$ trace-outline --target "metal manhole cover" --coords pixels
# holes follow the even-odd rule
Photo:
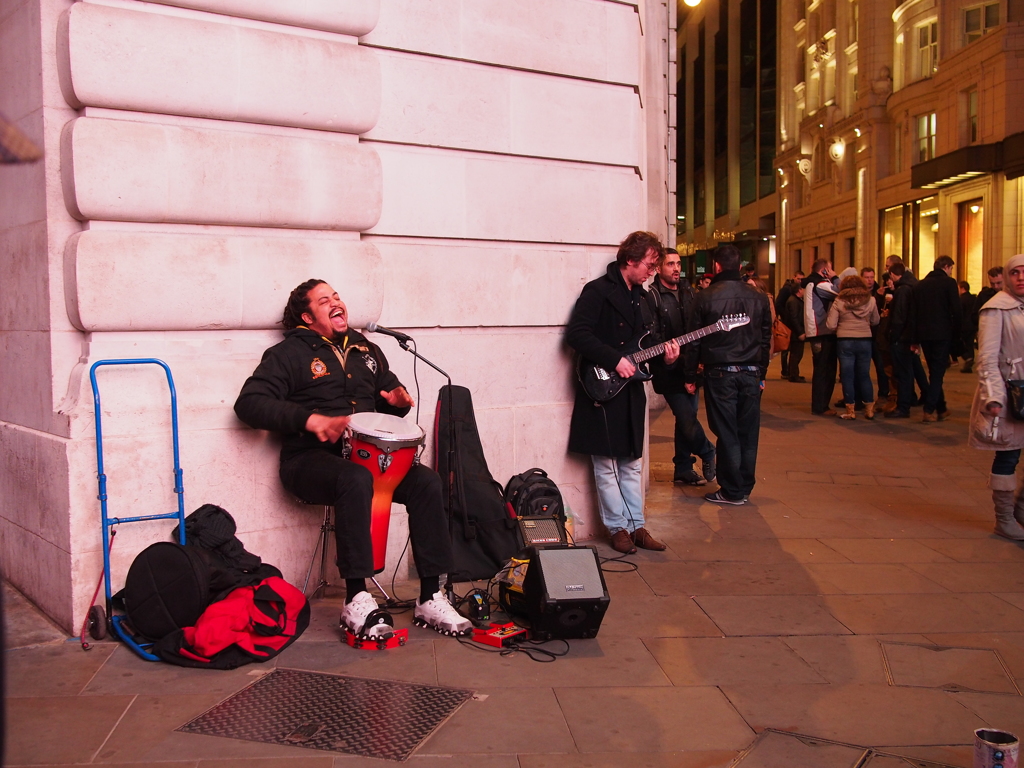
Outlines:
[[[934,688],[950,691],[966,691],[1020,695],[1018,688],[1001,657],[996,651],[989,649],[947,647],[908,643],[880,642],[884,666],[890,686]]]
[[[336,752],[400,761],[407,759],[424,740],[473,695],[470,690],[333,675],[288,669],[277,669],[176,730],[183,732]]]

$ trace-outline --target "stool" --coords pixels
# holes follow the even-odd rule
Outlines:
[[[320,527],[320,533],[317,539],[304,582],[302,591],[305,594],[317,555],[318,550],[320,554],[320,565],[319,580],[313,591],[307,595],[307,599],[314,599],[324,591],[331,584],[327,579],[327,552],[330,541],[330,536],[334,533],[335,529],[333,518],[334,505],[317,505],[298,498],[301,504],[312,506],[323,506],[324,517]],[[392,598],[374,577],[369,578],[388,602]]]
[[[305,594],[318,550],[320,551],[320,571],[319,580],[312,593],[307,594],[308,599],[314,599],[330,585],[326,578],[327,574],[327,552],[330,540],[330,536],[335,530],[332,517],[334,510],[333,505],[323,505],[324,517],[320,527],[320,533],[314,548],[303,586],[303,593]],[[303,504],[312,504],[301,500]]]

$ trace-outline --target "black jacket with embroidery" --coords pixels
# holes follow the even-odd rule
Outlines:
[[[283,433],[282,459],[311,448],[337,449],[329,443],[321,443],[314,434],[305,430],[306,421],[312,413],[334,416],[373,411],[403,416],[411,409],[391,407],[380,395],[380,391],[390,391],[402,384],[391,371],[381,349],[354,330],[348,330],[348,346],[342,353],[346,361],[344,368],[329,344],[318,334],[303,327],[286,331],[283,340],[265,352],[259,365],[243,386],[234,406],[238,418],[251,427]]]
[[[680,285],[676,292],[664,286],[659,277],[655,277],[646,297],[654,319],[653,340],[660,343],[686,334],[688,321],[694,299],[694,293],[688,285]],[[679,393],[686,391],[681,361],[669,366],[664,361],[664,356],[659,356],[650,362],[650,368],[653,375],[652,385],[655,392],[661,394]]]

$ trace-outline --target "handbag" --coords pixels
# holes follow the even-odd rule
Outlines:
[[[791,342],[791,329],[782,322],[781,318],[776,318],[772,326],[773,345],[772,349],[774,353],[788,350]]]

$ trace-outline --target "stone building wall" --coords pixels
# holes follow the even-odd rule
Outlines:
[[[666,233],[666,147],[655,145],[667,125],[665,76],[649,62],[667,62],[667,6],[662,2],[498,0],[167,0],[155,4],[127,0],[0,0],[0,109],[46,149],[43,163],[0,171],[0,556],[4,575],[67,629],[80,622],[102,564],[89,365],[102,358],[158,357],[171,365],[177,387],[187,512],[209,501],[234,514],[244,543],[300,583],[315,541],[319,515],[284,494],[277,478],[277,441],[237,422],[230,405],[265,348],[281,337],[276,323],[290,288],[312,275],[330,281],[348,303],[355,328],[373,320],[412,333],[420,351],[472,390],[490,467],[499,480],[534,465],[547,468],[580,519],[578,536],[597,533],[588,463],[564,450],[572,397],[571,361],[561,342],[561,329],[583,282],[601,272],[624,234],[642,227]],[[107,368],[99,372],[111,514],[123,516],[170,511],[174,508],[166,386],[159,368]],[[440,377],[383,338],[392,367],[419,399],[418,421],[430,433]],[[145,544],[166,537],[166,523],[124,525],[113,552],[115,577]]]

